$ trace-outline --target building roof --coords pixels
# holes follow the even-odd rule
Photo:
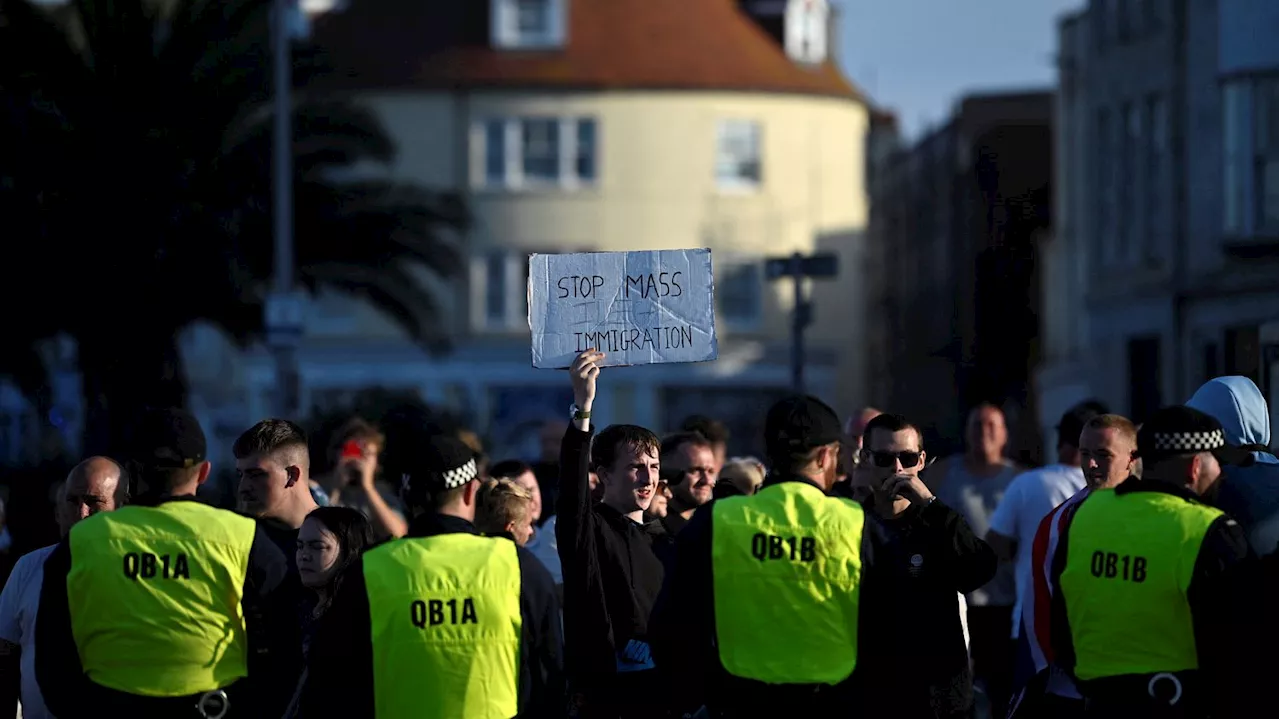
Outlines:
[[[315,18],[312,38],[327,51],[339,71],[336,80],[345,89],[421,89],[502,88],[723,90],[809,94],[864,101],[831,59],[817,66],[805,66],[789,58],[781,45],[733,0],[567,0],[567,41],[564,47],[548,50],[510,50],[494,48],[490,42],[490,0],[352,0],[345,10]]]

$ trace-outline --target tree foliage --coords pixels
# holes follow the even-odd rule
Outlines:
[[[272,262],[270,0],[74,0],[53,10],[29,0],[0,0],[0,204],[8,272],[0,287],[0,301],[9,310],[10,326],[0,368],[37,400],[47,385],[35,351],[41,340],[66,333],[77,341],[89,421],[86,451],[103,441],[113,413],[144,403],[180,404],[186,397],[175,337],[194,320],[209,320],[243,343],[259,338]],[[413,338],[433,349],[445,346],[437,304],[413,273],[416,265],[446,278],[458,269],[460,256],[453,231],[465,225],[466,215],[457,197],[395,182],[363,179],[346,169],[389,161],[396,149],[372,112],[348,101],[311,92],[328,69],[320,52],[301,45],[294,48],[293,136],[297,278],[305,288],[330,287],[366,298],[394,318]]]

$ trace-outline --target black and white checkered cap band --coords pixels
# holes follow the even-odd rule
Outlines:
[[[446,489],[451,489],[459,487],[476,478],[478,474],[477,466],[475,460],[471,459],[465,464],[460,467],[444,472],[443,477],[444,485]]]
[[[1226,445],[1224,434],[1221,429],[1204,432],[1169,433],[1154,433],[1153,437],[1155,450],[1163,452],[1193,452],[1210,451],[1221,448]]]
[[[478,476],[477,462],[473,459],[459,467],[445,472],[442,476],[445,490],[460,487]],[[412,476],[408,473],[403,473],[401,477],[401,484],[402,490],[407,490]]]

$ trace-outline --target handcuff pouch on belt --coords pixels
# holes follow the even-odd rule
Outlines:
[[[1151,676],[1147,685],[1147,690],[1150,697],[1159,701],[1164,701],[1164,696],[1166,692],[1158,690],[1164,682],[1168,682],[1172,684],[1172,696],[1167,701],[1168,706],[1176,706],[1183,696],[1183,685],[1179,678],[1174,674],[1167,672],[1161,672]]]
[[[197,699],[196,708],[199,716],[205,719],[223,719],[229,710],[229,700],[226,692],[221,689],[206,692]]]

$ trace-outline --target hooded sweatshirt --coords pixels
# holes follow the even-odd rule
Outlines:
[[[1226,466],[1216,505],[1240,522],[1255,553],[1264,556],[1277,553],[1278,510],[1280,506],[1280,464],[1274,454],[1262,451],[1254,451],[1255,464],[1248,467]],[[1271,438],[1270,419],[1266,402],[1261,392],[1251,380],[1241,375],[1214,378],[1201,386],[1186,404],[1214,417],[1223,425],[1226,441],[1234,445],[1268,446]]]

